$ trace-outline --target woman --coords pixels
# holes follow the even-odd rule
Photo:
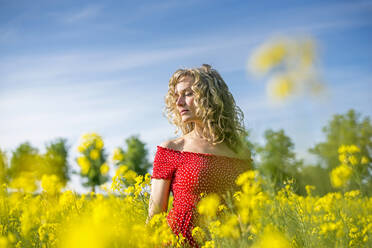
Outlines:
[[[244,146],[242,140],[244,132],[242,111],[236,105],[233,97],[229,91],[227,85],[217,71],[213,69],[208,65],[204,64],[200,68],[182,69],[177,70],[170,79],[168,92],[165,99],[168,118],[177,128],[177,132],[180,128],[183,135],[176,139],[166,141],[157,147],[157,151],[154,160],[148,221],[155,214],[167,211],[169,194],[172,190],[174,198],[172,208],[167,216],[168,223],[176,235],[181,233],[192,247],[199,247],[191,235],[191,231],[198,223],[198,215],[196,208],[202,194],[216,193],[221,195],[230,190],[237,190],[235,183],[237,176],[250,168],[251,163],[250,152]]]

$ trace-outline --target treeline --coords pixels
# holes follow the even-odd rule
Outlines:
[[[356,189],[367,195],[371,195],[372,189],[371,157],[372,147],[372,127],[369,116],[361,119],[361,114],[351,109],[345,114],[336,114],[322,130],[326,139],[307,150],[316,157],[318,161],[314,164],[305,164],[303,160],[297,158],[294,151],[295,145],[285,133],[283,129],[276,131],[268,129],[264,133],[265,144],[251,143],[248,130],[243,140],[251,151],[254,166],[271,185],[274,190],[280,190],[288,180],[293,181],[296,193],[305,195],[311,184],[312,195],[322,195],[340,189],[344,191]],[[148,151],[145,144],[135,135],[125,139],[126,147],[118,147],[113,150],[110,156],[105,149],[102,137],[94,133],[87,133],[80,138],[78,149],[80,155],[73,160],[79,165],[80,171],[72,171],[72,167],[68,162],[69,147],[66,139],[60,138],[46,144],[46,152],[42,154],[28,142],[22,143],[8,156],[4,151],[0,150],[0,183],[5,183],[12,189],[28,192],[34,192],[38,190],[40,184],[59,184],[61,189],[67,184],[72,174],[79,174],[84,180],[83,185],[90,188],[94,192],[97,186],[104,184],[109,178],[108,173],[110,169],[115,169],[115,175],[125,175],[127,185],[134,183],[136,175],[144,175],[149,172],[152,163],[148,159]]]

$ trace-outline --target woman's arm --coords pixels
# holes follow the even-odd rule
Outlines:
[[[151,184],[151,193],[149,202],[149,206],[148,217],[146,221],[146,225],[152,217],[156,214],[163,212],[167,212],[168,208],[168,201],[170,192],[170,188],[171,180],[159,179],[152,179]]]

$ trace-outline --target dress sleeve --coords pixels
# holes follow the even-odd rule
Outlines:
[[[153,175],[150,177],[153,179],[172,179],[173,176],[176,170],[176,156],[177,154],[165,148],[158,146],[155,156],[153,164]]]

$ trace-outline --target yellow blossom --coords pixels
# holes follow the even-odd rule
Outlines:
[[[359,146],[358,148],[356,145],[351,145],[347,147],[348,152],[351,153],[355,153],[360,152]]]
[[[121,149],[119,148],[115,148],[113,152],[113,154],[112,158],[113,162],[119,162],[123,160],[124,159],[124,155]]]
[[[6,237],[0,236],[0,248],[4,248],[8,247],[8,241]]]
[[[358,190],[352,190],[354,191],[345,192],[344,196],[347,198],[354,198],[358,196],[359,194],[360,196],[360,191]]]
[[[257,175],[257,171],[251,170],[249,170],[239,175],[235,182],[239,186],[244,184],[244,183],[248,181],[252,181],[256,176]]]
[[[219,236],[222,237],[229,237],[234,239],[238,239],[240,237],[240,233],[238,223],[238,219],[236,215],[232,215],[228,217],[228,218],[221,226],[219,230]]]
[[[272,78],[272,79],[268,84],[268,89],[267,87],[268,95],[273,99],[281,100],[288,97],[294,92],[295,88],[295,84],[293,80],[288,76],[279,76]]]
[[[215,243],[212,239],[212,241],[209,241],[205,242],[203,246],[201,247],[204,248],[214,248],[215,247]]]
[[[98,139],[97,139],[95,143],[96,147],[96,149],[101,150],[103,148],[104,144],[103,140],[100,138]]]
[[[340,162],[343,163],[347,163],[347,157],[345,153],[342,153],[341,155],[340,153],[338,157]]]
[[[352,165],[354,166],[358,164],[358,162],[357,158],[353,155],[351,156],[349,156],[349,160]]]
[[[31,193],[35,191],[37,189],[36,180],[36,172],[28,172],[24,171],[26,172],[21,172],[20,175],[13,179],[10,184],[10,187],[13,188],[21,190],[25,192]]]
[[[60,192],[60,191],[63,186],[60,180],[56,175],[52,174],[53,175],[44,175],[42,176],[41,185],[44,191],[52,195],[54,195]]]
[[[123,175],[124,178],[130,183],[134,183],[136,181],[137,173],[135,171],[131,170],[127,170]]]
[[[280,63],[284,58],[287,53],[287,49],[286,45],[282,42],[278,42],[270,44],[266,44],[254,52],[252,57],[251,66],[254,72],[260,73],[264,73],[271,69],[273,67]]]
[[[77,158],[77,162],[81,168],[81,170],[82,174],[86,174],[88,173],[91,166],[90,162],[89,161],[85,156],[82,156]]]
[[[343,145],[341,145],[338,149],[338,153],[340,153],[341,154],[346,152],[347,150],[347,146]]]
[[[220,201],[220,199],[218,195],[214,193],[213,193],[211,194],[210,194],[201,200],[200,201],[198,204],[198,212],[203,215],[210,217],[212,217],[216,216],[216,214]]]
[[[305,188],[308,196],[311,196],[312,195],[312,191],[315,190],[315,186],[311,185],[306,185]]]
[[[361,164],[368,164],[369,162],[368,158],[364,156],[362,156],[361,160]]]
[[[290,247],[290,244],[287,238],[280,232],[273,227],[269,226],[265,228],[263,233],[260,237],[258,241],[252,246],[255,248],[286,248]]]
[[[95,149],[100,150],[103,148],[104,144],[102,138],[96,133],[84,133],[80,138],[78,149],[78,151],[82,153],[83,152],[90,147],[97,148]]]
[[[206,235],[202,228],[198,227],[200,226],[195,226],[197,227],[193,228],[192,233],[192,237],[196,239],[199,243],[202,243]]]
[[[341,165],[337,167],[331,171],[330,176],[331,182],[333,187],[338,188],[342,187],[346,185],[352,173],[352,169],[348,166],[344,164],[341,164]]]
[[[105,163],[101,165],[100,170],[101,174],[106,175],[107,174],[109,170],[109,165],[108,167],[107,163]]]
[[[93,160],[97,160],[98,159],[100,154],[98,150],[96,149],[92,149],[90,152],[90,158]]]
[[[124,165],[120,165],[117,169],[115,173],[115,176],[120,176],[124,175],[127,170],[128,170],[128,166]]]

